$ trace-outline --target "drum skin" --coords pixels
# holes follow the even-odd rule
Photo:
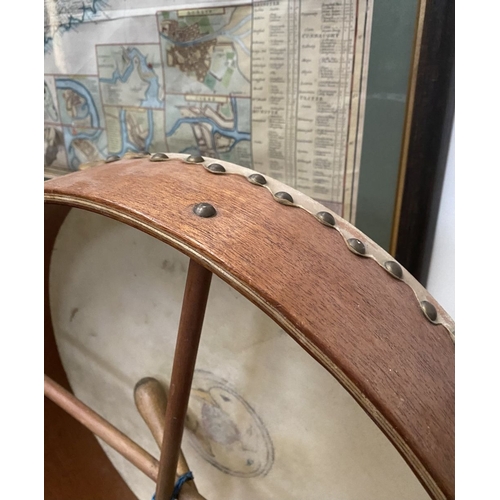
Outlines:
[[[82,208],[117,220],[145,232],[177,249],[205,266],[264,311],[342,384],[393,443],[433,498],[454,498],[454,340],[444,325],[431,323],[424,315],[414,292],[405,282],[395,279],[374,260],[362,258],[349,251],[340,233],[318,222],[308,211],[278,203],[268,191],[239,175],[212,175],[200,164],[188,164],[180,158],[164,162],[153,162],[146,158],[127,158],[45,182],[47,251],[48,260],[56,233],[69,207]],[[218,214],[204,219],[194,214],[193,207],[200,202],[212,203]],[[358,231],[356,236],[362,241],[371,241]],[[47,374],[56,361],[50,361]],[[444,313],[434,301],[439,313]]]
[[[49,399],[45,398],[44,407],[44,499],[75,498],[75,494],[82,500],[136,500],[135,496],[109,461],[92,433],[80,424]],[[59,356],[54,336],[49,299],[49,267],[55,240],[61,225],[69,211],[69,207],[59,207],[50,205],[45,207],[44,274],[45,278],[44,289],[44,367],[45,373],[69,391],[72,391]]]

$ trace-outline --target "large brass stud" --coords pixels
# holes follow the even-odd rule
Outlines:
[[[198,216],[204,218],[209,218],[215,216],[217,212],[215,208],[211,204],[204,202],[196,204],[193,208],[193,212]]]

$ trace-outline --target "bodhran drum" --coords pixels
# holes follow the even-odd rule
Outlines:
[[[430,496],[392,443],[327,368],[310,355],[280,325],[216,274],[212,281],[187,414],[182,448],[201,494],[208,499],[242,499],[423,500]],[[156,377],[168,389],[189,257],[177,249],[134,227],[112,219],[117,204],[109,202],[105,216],[74,207],[66,217],[55,240],[49,275],[52,323],[59,354],[74,394],[157,458],[160,450],[134,405],[133,388],[142,377]],[[137,184],[152,177],[167,178],[175,165],[128,159],[113,165],[103,165],[47,183],[49,201],[96,210],[88,204],[68,202],[68,196],[95,201],[95,194],[85,195],[85,189],[100,189],[100,183],[135,175]],[[109,459],[139,500],[150,500],[155,489],[154,482],[100,440]],[[206,182],[224,183],[225,178],[204,171],[204,165],[183,165],[177,168],[191,169]],[[249,240],[245,266],[259,265],[258,250]],[[445,342],[453,342],[443,325],[430,325]],[[380,266],[380,280],[388,278],[403,290],[408,284],[394,279]],[[299,209],[276,203],[267,192],[272,209],[282,212]],[[346,258],[375,264],[372,260],[360,258],[343,243]],[[115,168],[110,178],[91,178],[89,173]],[[332,294],[345,294],[344,284],[331,282]],[[210,194],[221,218],[229,212]],[[289,241],[289,252],[308,252]],[[393,362],[393,370],[404,370],[405,360]],[[318,276],[306,275],[300,278],[314,283]],[[369,341],[375,343],[384,339],[382,333]],[[258,191],[262,188],[248,183],[248,190]],[[159,198],[152,192],[151,203],[158,203]],[[337,230],[331,236],[341,240]],[[224,245],[231,246],[233,241],[228,238]]]

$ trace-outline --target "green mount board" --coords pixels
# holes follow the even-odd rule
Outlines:
[[[396,196],[408,89],[418,5],[418,0],[406,0],[402,2],[395,2],[391,0],[375,0],[373,15],[364,130],[359,184],[356,226],[385,249],[389,250]]]

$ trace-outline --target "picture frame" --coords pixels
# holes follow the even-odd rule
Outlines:
[[[374,5],[368,89],[356,225],[386,249],[412,274],[425,286],[427,278],[454,114],[454,23],[455,7],[452,1],[421,0],[417,2],[388,2],[375,0]]]
[[[454,118],[454,75],[455,53],[454,49],[455,23],[455,5],[453,1],[440,1],[428,0],[421,2],[417,24],[417,43],[412,71],[411,102],[407,112],[405,128],[405,140],[402,147],[402,157],[393,236],[391,243],[391,253],[426,286],[436,225]]]

